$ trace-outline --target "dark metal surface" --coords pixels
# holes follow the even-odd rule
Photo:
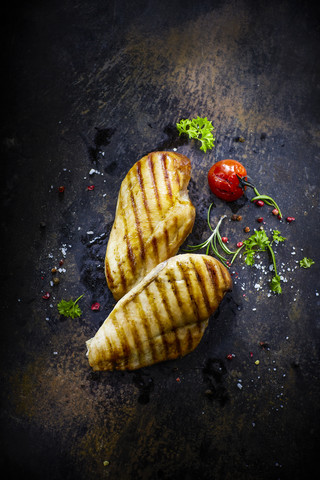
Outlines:
[[[37,1],[12,9],[5,16],[4,87],[6,109],[2,129],[2,157],[6,159],[2,196],[2,228],[1,399],[1,467],[9,469],[6,478],[28,477],[51,480],[148,479],[305,479],[316,463],[319,446],[319,193],[320,139],[319,16],[316,8],[303,1],[138,1]],[[243,226],[257,227],[256,219],[262,212],[245,198],[232,206],[214,198],[208,189],[206,175],[213,162],[232,157],[244,163],[259,189],[277,199],[285,215],[295,216],[295,223],[280,222],[264,207],[265,229],[278,228],[287,239],[275,252],[280,272],[284,279],[282,296],[268,295],[269,258],[262,255],[257,267],[247,267],[239,257],[231,270],[235,286],[212,318],[200,346],[187,357],[129,373],[92,373],[86,360],[85,341],[95,333],[115,304],[104,279],[103,262],[121,180],[133,163],[150,151],[176,148],[191,159],[193,167],[189,192],[197,211],[195,226],[188,243],[197,243],[208,234],[205,211],[214,199],[212,224],[224,213],[223,233],[229,237],[231,247],[244,238]],[[176,136],[175,122],[198,115],[210,118],[215,126],[216,147],[205,155],[197,143]],[[73,320],[60,318],[57,308],[58,301],[81,296],[82,318]],[[316,262],[309,270],[302,269],[297,262],[306,255]],[[243,215],[242,222],[229,221],[233,212]],[[98,313],[89,308],[96,300],[102,305]],[[52,286],[53,276],[59,277],[60,283]],[[63,195],[57,191],[60,185],[66,186]],[[63,269],[53,275],[52,267]],[[41,298],[48,291],[50,299]]]

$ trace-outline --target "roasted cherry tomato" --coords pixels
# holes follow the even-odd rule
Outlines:
[[[245,168],[242,164],[235,160],[229,159],[225,160],[222,160],[214,164],[210,169],[208,173],[208,181],[210,189],[217,197],[226,201],[234,201],[240,198],[244,194],[244,189],[239,184],[239,180],[237,175],[247,181],[247,173]]]

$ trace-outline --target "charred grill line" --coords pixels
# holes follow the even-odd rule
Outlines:
[[[131,269],[134,273],[136,269],[135,255],[132,248],[128,235],[126,234],[125,236],[127,247],[128,258],[130,262]]]
[[[137,163],[137,167],[136,171],[142,197],[143,203],[147,216],[148,221],[150,228],[151,233],[152,231],[152,222],[150,214],[150,210],[146,194],[144,183],[144,179],[141,170],[141,163],[139,160]],[[159,256],[157,240],[154,236],[151,243],[153,248],[154,254],[158,262],[159,262]]]
[[[169,346],[167,341],[165,337],[165,330],[160,317],[158,313],[158,307],[154,300],[154,296],[152,292],[151,293],[148,287],[145,292],[147,296],[150,307],[154,315],[154,319],[159,329],[161,335],[160,335],[165,351],[167,357],[169,354]]]
[[[200,268],[199,270],[198,270],[195,264],[191,259],[190,261],[193,268],[198,281],[198,284],[201,290],[202,296],[206,306],[207,311],[209,317],[210,309],[210,301],[208,297],[207,292],[205,287],[206,281]]]
[[[146,332],[146,335],[148,340],[148,344],[150,348],[153,361],[156,362],[157,360],[157,355],[152,336],[149,320],[144,311],[140,300],[137,295],[136,299],[137,305],[137,307],[140,313],[141,324],[144,328]]]
[[[161,288],[161,283],[159,279],[155,279],[155,284],[157,289],[159,293],[159,296],[161,300],[167,314],[169,320],[171,324],[171,330],[170,328],[168,333],[171,331],[173,332],[175,339],[175,345],[179,355],[181,355],[182,351],[180,342],[179,338],[177,334],[177,328],[175,324],[174,317],[171,312],[169,304],[168,297],[166,294],[165,288]]]
[[[126,306],[123,307],[124,313],[124,314],[128,323],[128,328],[130,328],[134,343],[134,352],[133,350],[131,357],[129,354],[128,359],[128,363],[130,362],[130,358],[133,356],[134,358],[134,353],[137,353],[137,356],[139,360],[138,364],[141,364],[141,358],[143,354],[142,342],[136,325],[134,321],[131,321],[130,314],[127,313],[127,311]]]
[[[116,254],[117,266],[119,270],[120,274],[120,282],[124,289],[126,289],[127,285],[127,281],[125,276],[125,272],[123,271],[122,262],[120,257],[119,248],[117,248],[115,252]],[[125,215],[122,215],[124,226],[125,232],[127,232],[128,231],[126,222],[126,218]],[[122,198],[120,195],[119,200],[119,211],[124,211],[122,203]]]
[[[172,191],[170,179],[168,172],[167,165],[167,156],[164,154],[162,154],[161,157],[161,164],[163,172],[165,182],[169,196],[172,198]]]
[[[154,166],[152,158],[152,154],[149,154],[148,157],[148,164],[152,182],[153,187],[155,196],[156,198],[158,207],[160,212],[162,211],[159,194],[156,182],[154,171]]]
[[[192,308],[194,315],[198,322],[200,321],[199,314],[197,307],[195,304],[194,295],[194,290],[191,279],[190,280],[189,276],[186,271],[185,267],[181,262],[177,262],[177,266],[180,270],[185,281],[188,295],[189,297],[189,302]]]
[[[116,317],[112,317],[112,323],[115,329],[117,339],[119,340],[120,344],[120,348],[118,348],[114,343],[113,347],[115,347],[118,352],[114,359],[117,359],[122,360],[125,367],[128,367],[128,362],[130,354],[130,350],[128,340],[125,333],[124,329],[118,321]],[[119,362],[115,361],[115,365]]]
[[[141,258],[144,259],[145,257],[145,251],[143,237],[138,213],[136,204],[132,193],[131,191],[130,196],[131,204],[134,212],[135,222],[135,224],[138,235],[140,246]]]
[[[162,178],[158,179],[155,174],[153,159],[152,155],[151,153],[148,157],[148,162],[149,164],[152,181],[153,186],[159,209],[160,213],[162,212],[162,208],[160,198],[158,187],[159,183],[161,186],[161,182],[163,182]],[[170,252],[169,247],[170,243],[169,234],[167,228],[165,228],[163,232],[164,237],[165,241],[166,252],[166,256],[170,255]],[[161,155],[161,162],[162,168],[166,173],[167,175],[167,171],[165,167],[163,167],[163,161],[164,155]],[[171,192],[171,186],[169,182],[169,188]],[[172,192],[170,198],[172,199]],[[164,180],[165,178],[165,172],[164,174]],[[168,188],[168,183],[167,185],[167,190]],[[166,183],[165,179],[164,183]]]
[[[208,271],[210,280],[214,287],[218,284],[217,283],[216,273],[211,264],[206,260],[204,260],[205,265],[207,270]]]

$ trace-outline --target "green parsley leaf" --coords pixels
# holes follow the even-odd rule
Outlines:
[[[279,275],[275,275],[271,280],[270,285],[270,290],[274,292],[280,294],[282,293],[282,289],[280,283],[280,277]]]
[[[274,230],[273,233],[272,237],[273,241],[275,241],[277,243],[282,242],[286,240],[286,238],[280,235],[280,231],[276,230]]]
[[[78,304],[76,303],[84,296],[82,295],[79,297],[74,301],[71,298],[69,301],[63,300],[60,301],[57,306],[59,313],[67,317],[71,317],[73,319],[81,316],[82,312]]]
[[[260,231],[255,231],[250,237],[243,242],[245,246],[245,250],[244,254],[247,255],[249,254],[252,255],[260,251],[266,251],[270,242],[264,230],[258,230]],[[247,263],[249,264],[253,264],[254,262],[252,263]]]
[[[245,263],[252,266],[255,262],[254,257],[258,252],[263,252],[268,250],[271,255],[273,264],[274,271],[274,275],[270,283],[270,287],[272,292],[278,293],[282,293],[280,282],[280,277],[277,273],[275,254],[272,248],[270,240],[264,230],[258,230],[253,233],[250,237],[243,242],[245,249],[244,253],[245,257]],[[281,236],[279,230],[273,230],[272,241],[281,242],[285,240],[285,238]]]
[[[300,267],[305,268],[310,268],[315,262],[310,258],[305,257],[298,263],[300,263]]]
[[[215,138],[213,138],[212,132],[214,129],[212,122],[207,119],[207,117],[202,118],[198,116],[197,118],[191,120],[189,119],[183,119],[178,123],[176,125],[180,135],[185,134],[189,136],[189,138],[193,138],[200,141],[201,145],[200,150],[206,152],[208,148],[211,149],[214,147]]]

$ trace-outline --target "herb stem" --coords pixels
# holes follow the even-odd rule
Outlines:
[[[242,246],[238,248],[238,249],[234,254],[230,262],[230,266],[231,266],[236,258],[240,252],[244,247],[244,245],[242,245]]]
[[[268,248],[270,252],[272,259],[274,270],[274,276],[277,276],[276,259],[275,258],[274,252],[271,246],[269,245],[267,245]]]

